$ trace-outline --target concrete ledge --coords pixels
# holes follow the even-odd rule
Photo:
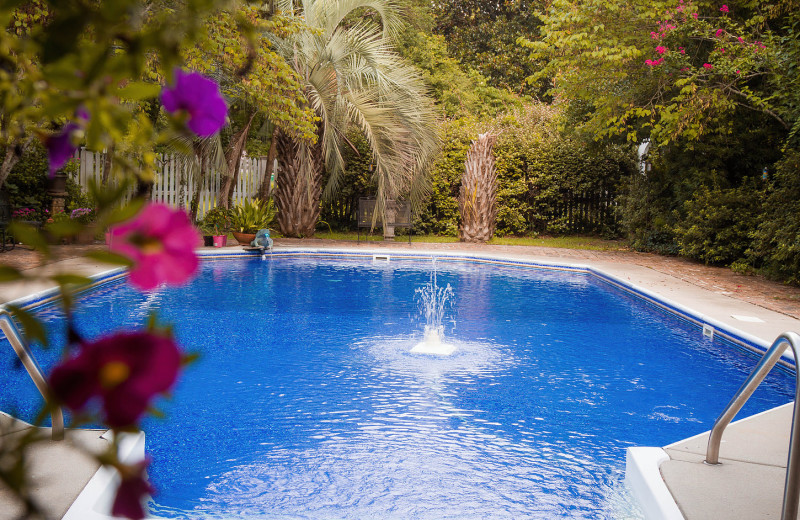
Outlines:
[[[664,481],[659,470],[661,464],[669,460],[669,456],[662,448],[644,447],[634,447],[626,449],[626,470],[625,483],[643,512],[646,520],[685,520]]]
[[[111,517],[110,512],[120,479],[115,469],[102,466],[89,481],[64,515],[62,520],[109,520],[116,517]],[[127,464],[134,464],[145,460],[145,432],[139,432],[135,434],[122,434],[119,440],[118,456],[120,461]]]

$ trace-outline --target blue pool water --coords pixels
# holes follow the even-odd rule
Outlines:
[[[171,518],[338,519],[587,518],[638,518],[623,489],[625,447],[662,446],[710,429],[713,421],[755,364],[755,358],[728,345],[703,338],[699,330],[590,275],[448,261],[438,263],[438,285],[451,284],[456,297],[445,319],[445,339],[458,347],[453,356],[441,358],[409,353],[424,331],[414,291],[429,281],[431,262],[415,261],[384,263],[284,258],[206,261],[200,277],[188,287],[141,295],[121,281],[103,285],[84,297],[76,319],[80,330],[90,337],[115,327],[137,328],[152,310],[172,324],[182,345],[201,354],[201,361],[184,372],[172,400],[161,403],[169,419],[145,422],[151,481],[159,491],[151,506],[153,515]],[[0,378],[0,409],[30,418],[37,390],[6,360]],[[788,402],[793,396],[793,380],[786,374],[775,370],[751,399],[741,417]],[[55,336],[64,327],[56,308],[39,309]],[[53,366],[57,352],[38,353],[43,366]]]

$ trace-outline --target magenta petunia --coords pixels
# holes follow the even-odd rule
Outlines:
[[[164,87],[161,98],[164,109],[173,114],[180,111],[185,111],[188,115],[187,127],[200,137],[208,137],[216,133],[224,126],[227,113],[227,106],[215,82],[196,72],[186,72],[177,68],[175,72],[174,87]]]
[[[118,488],[116,494],[111,510],[111,514],[116,517],[123,517],[135,520],[140,520],[145,517],[145,513],[143,505],[143,501],[155,491],[145,477],[145,470],[149,462],[145,461],[133,466],[125,466],[122,474],[122,478]]]
[[[76,117],[80,124],[70,121],[61,128],[60,132],[46,138],[44,143],[48,152],[49,172],[49,176],[53,177],[57,170],[61,169],[73,156],[78,147],[74,143],[73,134],[84,126],[89,119],[89,112],[83,107],[79,107],[76,112]]]
[[[65,125],[58,134],[47,137],[45,141],[45,146],[48,152],[49,172],[50,177],[54,176],[57,170],[61,169],[72,157],[78,147],[73,142],[73,133],[80,128],[76,123],[70,122]]]
[[[149,332],[118,332],[91,342],[82,343],[77,354],[56,366],[49,377],[50,386],[56,399],[72,410],[81,411],[95,398],[101,401],[105,421],[110,427],[120,428],[136,425],[149,406],[154,397],[169,390],[176,381],[181,364],[181,353],[173,339],[160,334]]]
[[[199,268],[199,260],[194,250],[200,238],[200,234],[192,225],[187,212],[158,203],[150,203],[134,219],[111,228],[111,250],[130,258],[134,264],[130,271],[129,279],[131,284],[141,290],[151,290],[163,283],[171,285],[180,285],[191,279]]]

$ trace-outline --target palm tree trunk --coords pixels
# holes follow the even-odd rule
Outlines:
[[[266,171],[259,188],[257,197],[261,200],[266,201],[271,196],[271,179],[274,172],[274,164],[277,153],[277,136],[279,132],[279,129],[276,125],[272,134],[270,148],[268,154]]]
[[[310,146],[296,141],[281,131],[277,135],[276,143],[279,165],[274,192],[274,200],[278,210],[277,219],[281,233],[288,237],[304,237],[313,236],[320,211],[320,203],[322,191],[322,171],[323,159],[320,144]]]
[[[497,174],[492,148],[497,136],[487,133],[480,134],[477,140],[473,142],[468,152],[459,195],[459,209],[461,217],[461,222],[459,233],[461,241],[474,242],[485,242],[492,238],[495,228],[498,209],[496,204]]]
[[[232,138],[226,155],[227,175],[223,177],[220,188],[219,200],[221,206],[227,209],[231,206],[233,192],[238,180],[241,157],[248,133],[256,113],[253,112],[246,123]]]
[[[199,172],[196,176],[194,190],[190,204],[190,215],[193,222],[197,222],[197,215],[199,208],[199,201],[206,175],[208,160],[205,154],[197,153],[199,147],[195,145],[195,152],[200,160]]]

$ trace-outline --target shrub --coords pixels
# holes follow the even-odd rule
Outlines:
[[[238,205],[231,209],[230,214],[230,220],[232,231],[243,233],[255,233],[261,229],[267,228],[274,219],[277,211],[271,198],[265,202],[258,200],[254,200],[246,199],[243,204]]]
[[[43,210],[50,207],[52,198],[47,192],[49,167],[47,152],[38,140],[34,140],[26,149],[19,161],[12,169],[2,188],[8,192],[10,204],[14,208],[31,207]],[[66,202],[68,208],[72,199],[79,197],[81,193],[80,187],[71,179],[77,173],[78,165],[77,161],[71,160],[60,171],[68,175],[67,190],[68,196]],[[0,160],[4,154],[0,154]]]
[[[728,265],[744,259],[751,244],[752,236],[757,227],[762,208],[764,193],[763,184],[750,178],[737,188],[724,189],[703,187],[693,198],[685,202],[686,216],[675,228],[681,255],[700,260],[707,264]]]
[[[800,286],[800,220],[798,216],[800,212],[800,151],[795,150],[789,152],[784,160],[777,164],[772,185],[768,190],[763,214],[754,236],[753,243],[748,257],[763,273]]]

